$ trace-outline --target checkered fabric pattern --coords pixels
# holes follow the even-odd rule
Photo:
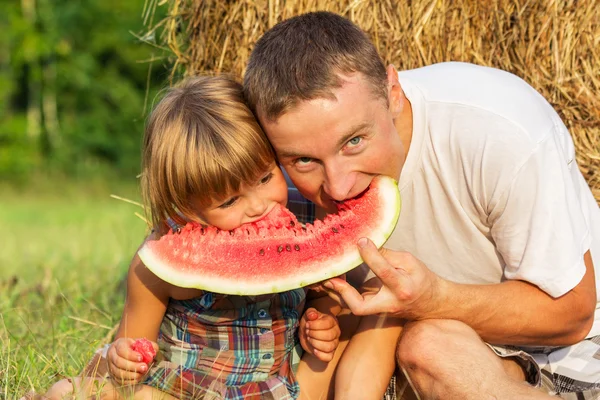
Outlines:
[[[299,386],[294,375],[301,353],[297,332],[300,317],[304,307],[305,293],[303,288],[287,292],[258,296],[234,296],[205,293],[200,297],[188,300],[171,300],[161,326],[159,340],[160,356],[150,370],[143,383],[157,388],[178,398],[191,399],[295,399],[299,394]]]
[[[595,336],[571,346],[561,347],[527,347],[505,346],[490,346],[500,357],[515,357],[521,364],[526,372],[526,378],[529,383],[563,399],[574,400],[595,400],[600,399],[600,336]]]

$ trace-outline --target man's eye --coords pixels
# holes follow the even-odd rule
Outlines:
[[[348,143],[349,144],[352,146],[355,146],[359,144],[362,140],[362,138],[358,136],[349,140]]]
[[[272,178],[274,174],[271,172],[265,176],[260,180],[260,184],[265,184],[269,182]]]
[[[237,196],[235,197],[233,197],[228,200],[220,205],[219,208],[226,208],[230,207],[235,204],[239,197]]]
[[[307,164],[311,162],[312,160],[312,158],[306,157],[301,157],[296,160],[296,163],[301,164]]]

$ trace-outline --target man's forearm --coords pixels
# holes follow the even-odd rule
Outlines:
[[[589,251],[586,255],[587,272],[577,287],[559,298],[553,298],[535,286],[522,281],[508,281],[500,284],[488,285],[474,285],[458,284],[446,281],[442,282],[439,287],[441,301],[436,302],[439,306],[424,318],[458,319],[475,329],[482,338],[489,343],[523,345],[569,345],[582,340],[587,334],[593,322],[596,300],[595,279]]]

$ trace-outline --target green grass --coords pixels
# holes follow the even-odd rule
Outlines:
[[[14,399],[32,388],[42,392],[60,377],[76,375],[85,365],[95,348],[108,341],[112,328],[118,323],[125,294],[123,280],[130,260],[146,232],[146,224],[133,213],[142,211],[139,207],[109,197],[113,193],[139,201],[135,187],[124,186],[96,185],[84,187],[57,181],[52,193],[41,193],[30,187],[25,191],[0,186],[0,294],[0,399]]]

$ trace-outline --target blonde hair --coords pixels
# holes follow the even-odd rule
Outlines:
[[[168,217],[180,224],[190,220],[201,222],[190,203],[192,196],[197,205],[204,207],[239,190],[242,184],[253,184],[268,170],[275,160],[273,149],[252,113],[245,104],[241,85],[234,80],[224,77],[201,76],[188,78],[169,90],[154,108],[147,121],[142,150],[142,195],[154,227],[160,227]]]

